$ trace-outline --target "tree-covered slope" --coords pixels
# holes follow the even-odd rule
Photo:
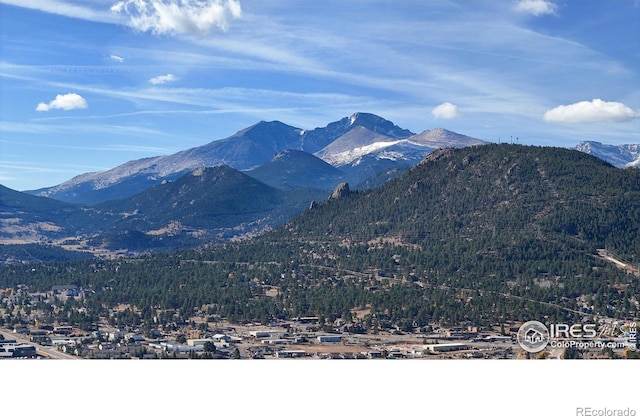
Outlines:
[[[288,193],[269,186],[245,174],[227,166],[197,169],[173,182],[164,183],[127,199],[110,201],[97,205],[96,209],[114,218],[109,228],[99,237],[115,248],[125,248],[138,251],[143,248],[164,247],[173,249],[191,247],[207,242],[219,242],[234,238],[247,237],[282,224],[287,219],[303,210],[317,194],[311,192],[297,191]]]
[[[498,145],[489,145],[434,153],[404,175],[376,189],[318,203],[282,227],[246,242],[149,258],[111,262],[40,265],[35,271],[22,266],[5,268],[0,287],[24,283],[39,286],[71,283],[110,288],[91,300],[97,305],[129,302],[145,310],[179,307],[184,317],[205,304],[207,312],[233,321],[268,320],[316,314],[330,321],[338,317],[369,330],[394,325],[406,330],[432,322],[488,324],[519,320],[570,322],[600,316],[633,319],[640,317],[640,279],[599,254],[605,246],[611,256],[631,260],[637,259],[637,231],[640,227],[640,171],[618,169],[591,156],[567,149]]]
[[[72,232],[78,228],[79,224],[74,221],[68,221],[69,218],[74,218],[81,214],[81,209],[76,206],[47,198],[29,195],[0,185],[0,242],[9,243],[13,240],[34,242],[46,238],[54,238],[62,232]]]
[[[571,150],[556,148],[503,145],[488,145],[455,150],[436,151],[402,177],[369,192],[356,194],[347,199],[325,204],[318,209],[309,211],[282,230],[281,234],[316,239],[325,235],[356,241],[367,241],[377,238],[393,238],[402,244],[412,244],[428,249],[454,244],[489,252],[521,246],[524,241],[576,246],[590,251],[606,246],[623,255],[631,255],[640,248],[635,231],[640,225],[640,171],[618,169],[593,157]]]

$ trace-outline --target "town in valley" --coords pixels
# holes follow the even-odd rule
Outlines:
[[[62,310],[66,315],[86,313],[82,301],[92,295],[90,291],[74,285],[59,285],[44,293],[32,293],[27,286],[22,285],[17,289],[0,289],[0,358],[11,359],[561,359],[574,358],[607,359],[637,358],[636,324],[612,319],[598,319],[598,341],[587,348],[573,348],[582,344],[566,340],[535,354],[528,352],[518,344],[517,335],[522,322],[499,322],[487,327],[468,325],[445,327],[435,323],[410,329],[394,327],[386,321],[384,314],[377,314],[378,323],[373,330],[364,328],[362,318],[368,311],[354,310],[352,323],[339,318],[331,323],[320,317],[311,316],[271,322],[266,324],[246,322],[233,324],[224,319],[198,311],[189,319],[181,319],[177,310],[162,310],[149,320],[143,319],[135,308],[122,304],[88,327],[80,328],[60,319]],[[131,325],[111,325],[109,317],[117,313],[127,313],[133,316]],[[615,329],[627,324],[627,332]],[[45,308],[54,313],[44,313]]]

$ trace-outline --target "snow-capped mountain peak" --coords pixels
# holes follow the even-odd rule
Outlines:
[[[374,114],[368,113],[356,113],[312,130],[304,130],[276,121],[262,121],[239,131],[232,136],[169,155],[130,161],[107,171],[84,174],[54,187],[28,192],[65,201],[92,205],[111,199],[123,198],[143,191],[153,185],[166,181],[172,181],[197,168],[225,165],[237,170],[250,170],[269,162],[275,154],[286,149],[293,149],[311,154],[336,167],[360,161],[365,158],[369,161],[380,160],[397,161],[405,165],[416,163],[437,147],[461,147],[485,142],[441,129],[426,131],[418,135]]]
[[[583,141],[576,146],[575,149],[599,158],[608,162],[617,167],[636,167],[640,166],[640,144],[609,145],[593,141]]]

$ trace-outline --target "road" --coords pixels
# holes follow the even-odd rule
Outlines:
[[[623,262],[618,259],[614,258],[608,250],[604,249],[598,249],[597,252],[599,256],[605,260],[610,262],[614,264],[619,268],[626,271],[635,274],[637,277],[639,273],[639,269],[633,265],[628,264]]]

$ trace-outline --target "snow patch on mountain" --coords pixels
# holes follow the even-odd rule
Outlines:
[[[354,166],[358,164],[358,160],[366,155],[371,155],[377,159],[402,160],[413,163],[417,163],[428,154],[436,148],[455,148],[485,144],[484,141],[439,128],[430,131],[426,130],[419,134],[412,135],[406,138],[398,139],[378,132],[374,132],[364,126],[357,126],[315,154],[318,157],[334,166],[338,167],[350,164]]]
[[[378,142],[363,146],[354,148],[336,153],[326,153],[322,155],[321,159],[330,164],[337,167],[348,164],[363,156],[400,143],[402,140],[391,142]]]
[[[609,145],[593,141],[583,141],[576,146],[575,149],[599,158],[619,168],[632,167],[636,167],[640,166],[640,144]]]

